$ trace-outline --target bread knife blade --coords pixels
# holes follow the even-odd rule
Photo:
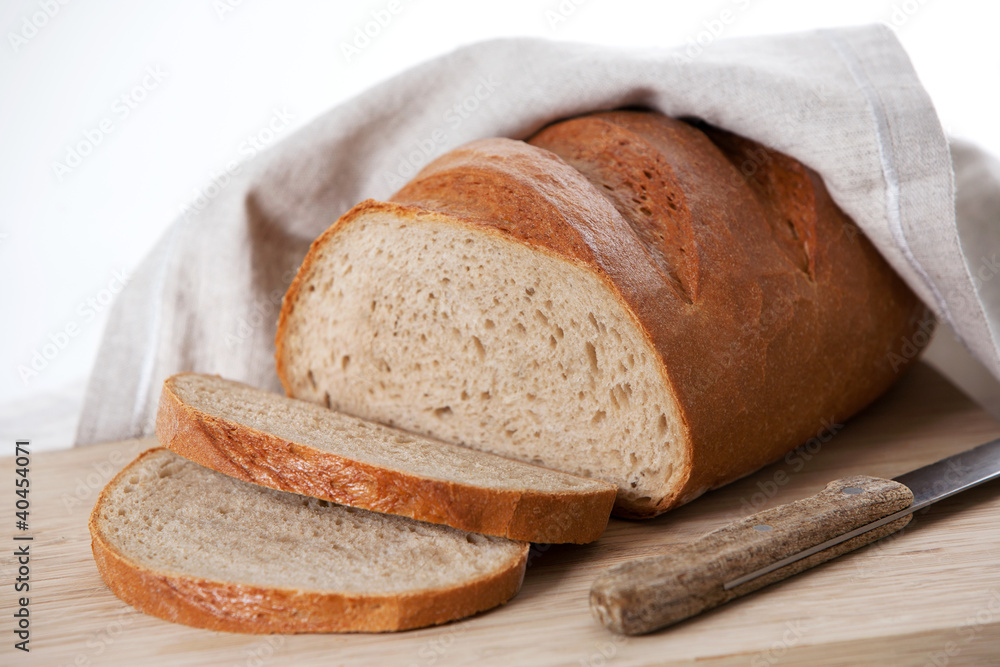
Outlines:
[[[612,567],[596,579],[589,594],[592,614],[611,631],[632,636],[655,631],[781,580],[898,531],[910,521],[913,513],[938,501],[1000,477],[1000,438],[903,474],[891,480],[861,475],[835,480],[816,495],[769,509],[729,524],[667,554],[632,560]]]

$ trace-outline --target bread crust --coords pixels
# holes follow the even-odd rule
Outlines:
[[[343,216],[314,243],[283,303],[276,340],[278,373],[287,392],[291,391],[284,359],[284,339],[297,295],[324,245],[349,223],[374,206],[415,221],[435,210],[455,221],[559,257],[602,278],[658,354],[668,390],[679,411],[681,441],[674,443],[687,459],[674,492],[644,503],[619,499],[615,514],[637,518],[654,516],[767,465],[809,439],[820,436],[873,401],[918,357],[910,351],[916,333],[933,329],[933,317],[828,194],[818,175],[797,161],[743,138],[647,112],[613,111],[557,122],[523,143],[505,139],[480,140],[434,160],[386,204],[366,201]],[[567,169],[585,177],[572,179]]]
[[[587,543],[599,539],[605,528],[615,500],[616,486],[590,479],[601,488],[589,493],[540,492],[490,489],[441,479],[434,479],[353,460],[301,443],[295,443],[236,422],[211,415],[183,402],[174,390],[177,379],[189,374],[179,374],[164,381],[156,421],[156,434],[160,443],[185,458],[240,480],[373,511],[394,514],[474,532],[530,542],[557,543]]]
[[[211,630],[244,633],[386,632],[436,625],[475,614],[505,603],[517,593],[523,580],[529,546],[526,542],[518,557],[501,570],[457,586],[402,595],[366,595],[329,591],[315,591],[258,586],[193,577],[177,572],[155,571],[128,559],[105,540],[99,525],[99,513],[109,491],[143,458],[163,449],[158,447],[146,451],[116,476],[100,494],[89,520],[94,558],[101,577],[116,596],[143,612],[165,620]]]

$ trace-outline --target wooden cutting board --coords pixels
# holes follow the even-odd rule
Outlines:
[[[13,649],[14,576],[13,458],[3,459],[2,479],[8,506],[0,571],[2,593],[0,665],[227,665],[253,667],[320,664],[325,665],[585,665],[703,664],[708,665],[913,665],[1000,664],[1000,483],[991,483],[926,509],[901,533],[656,635],[631,638],[613,636],[591,619],[586,599],[594,575],[611,564],[672,548],[746,514],[816,492],[832,479],[860,472],[889,477],[1000,436],[1000,425],[928,367],[921,364],[875,405],[844,426],[832,425],[783,461],[657,519],[642,522],[612,521],[602,539],[590,546],[535,547],[521,593],[509,604],[471,619],[441,627],[389,635],[249,636],[202,631],[147,617],[116,599],[102,583],[91,557],[87,518],[101,486],[120,468],[155,441],[130,441],[32,456],[31,469],[31,653]]]

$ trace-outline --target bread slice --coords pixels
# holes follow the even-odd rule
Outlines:
[[[584,543],[598,539],[606,526],[617,493],[614,484],[577,476],[414,435],[218,377],[188,373],[168,377],[163,387],[155,429],[160,443],[191,460],[242,480],[361,508],[405,516],[470,531],[533,542]]]
[[[554,123],[525,142],[502,138],[476,141],[434,160],[388,202],[364,201],[344,215],[313,244],[283,302],[276,339],[277,369],[287,394],[432,437],[614,483],[619,487],[615,513],[636,517],[655,515],[759,468],[853,414],[879,396],[916,356],[903,353],[917,331],[934,326],[922,304],[830,197],[818,175],[791,158],[733,135],[646,112],[617,110]]]
[[[525,568],[529,544],[347,507],[254,485],[211,471],[160,447],[143,453],[116,476],[101,493],[89,520],[93,552],[100,574],[115,595],[140,610],[163,619],[207,629],[248,633],[377,632],[408,629],[443,623],[489,609],[510,600],[519,589]]]

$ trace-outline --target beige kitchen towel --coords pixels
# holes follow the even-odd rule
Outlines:
[[[972,146],[956,146],[960,219],[956,223],[955,180],[949,146],[932,104],[901,45],[888,27],[871,26],[761,38],[728,40],[673,49],[629,50],[528,39],[507,39],[471,45],[414,68],[337,107],[245,165],[230,179],[210,183],[146,258],[113,309],[89,385],[77,438],[79,444],[150,434],[162,379],[183,369],[214,373],[276,391],[280,389],[273,363],[273,340],[280,299],[312,240],[354,204],[366,198],[386,198],[432,158],[473,139],[495,136],[523,138],[552,120],[600,109],[639,105],[674,116],[698,118],[756,140],[795,157],[820,173],[838,204],[852,216],[900,274],[995,376],[1000,377],[997,330],[1000,307],[997,166]]]

